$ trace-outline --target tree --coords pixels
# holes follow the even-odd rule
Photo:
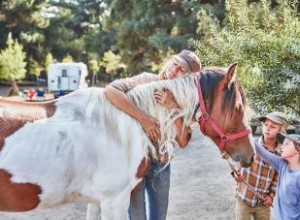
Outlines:
[[[51,53],[48,53],[45,58],[43,66],[46,71],[48,67],[48,66],[54,62],[54,61],[53,57]]]
[[[62,60],[63,63],[74,62],[74,61],[73,57],[69,54],[67,54]]]
[[[278,5],[272,8],[269,1],[265,0],[248,4],[246,0],[226,0],[227,15],[222,26],[215,22],[214,16],[210,16],[211,21],[211,27],[203,37],[197,43],[197,51],[205,65],[227,65],[233,62],[239,62],[239,76],[242,80],[246,88],[250,101],[251,106],[259,113],[265,113],[274,110],[278,110],[293,114],[300,115],[300,50],[300,22],[297,13],[297,7],[289,1],[283,0],[278,1]]]
[[[43,70],[43,68],[40,64],[39,66],[39,63],[32,59],[29,59],[29,63],[28,64],[29,68],[28,68],[31,75],[34,75],[36,81],[37,79],[38,81],[38,79],[40,75]]]
[[[5,49],[0,52],[0,79],[6,80],[11,82],[12,84],[12,94],[18,94],[19,90],[17,86],[16,81],[24,78],[25,76],[26,71],[25,66],[26,68],[26,62],[24,62],[26,55],[23,51],[23,49],[22,45],[12,39],[11,32],[8,36],[7,41],[7,48]]]
[[[125,70],[128,75],[133,75],[143,71],[151,70],[152,66],[160,64],[169,52],[174,53],[178,52],[183,49],[189,48],[188,40],[193,37],[195,38],[199,37],[196,31],[197,27],[197,19],[196,14],[201,5],[200,1],[193,0],[173,1],[168,1],[152,0],[154,1],[142,0],[138,1],[134,0],[122,1],[114,0],[111,5],[110,10],[104,22],[104,28],[116,33],[116,43],[110,49],[121,56],[121,61],[126,64],[127,68]]]
[[[29,55],[26,58],[27,63],[32,63],[32,59],[40,65],[45,56],[47,52],[44,48],[45,41],[44,30],[48,27],[49,23],[49,18],[43,15],[43,9],[50,6],[49,5],[48,1],[34,0],[29,1],[21,0],[16,0],[12,1],[0,1],[0,39],[6,39],[6,37],[10,32],[13,38],[18,40],[23,46],[23,50]],[[5,41],[0,41],[0,48],[5,48]],[[30,66],[28,66],[28,71],[30,74]]]
[[[95,86],[95,85],[98,81],[98,77],[97,77],[98,75],[97,74],[100,68],[97,60],[95,59],[91,59],[93,60],[89,60],[89,68],[92,74],[92,79],[91,86]]]
[[[113,80],[115,76],[117,76],[121,71],[119,70],[123,70],[126,69],[126,65],[121,62],[121,58],[120,55],[118,55],[112,52],[113,51],[109,51],[105,53],[103,58],[100,62],[100,66],[105,68],[106,72],[109,74],[111,82]]]

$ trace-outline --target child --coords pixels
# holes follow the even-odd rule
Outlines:
[[[236,220],[247,220],[251,219],[256,220],[270,220],[271,208],[276,190],[278,175],[276,171],[258,155],[256,154],[253,162],[250,167],[240,169],[240,176],[235,176],[237,183]],[[260,144],[274,154],[277,154],[279,149],[279,144],[276,139],[276,134],[279,132],[285,132],[288,125],[288,121],[284,114],[280,112],[271,112],[259,118],[262,123],[262,136],[257,140]]]
[[[282,144],[281,147],[281,157],[274,155],[276,154],[271,153],[260,144],[257,141],[255,144],[255,149],[257,154],[259,155],[277,171],[279,175],[279,179],[277,187],[273,213],[275,220],[300,220],[300,135],[292,134],[294,135],[287,135],[279,132],[276,136],[277,141]]]

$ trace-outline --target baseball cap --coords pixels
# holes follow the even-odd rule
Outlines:
[[[282,144],[285,138],[292,140],[295,144],[295,145],[300,151],[300,135],[298,134],[289,134],[289,135],[282,133],[277,133],[276,138],[277,141]]]
[[[201,62],[199,58],[196,54],[191,51],[187,50],[182,50],[180,53],[172,56],[175,60],[179,61],[183,66],[184,69],[188,72],[192,72],[197,73],[195,72],[200,72],[202,68],[202,66]]]
[[[268,119],[278,124],[283,125],[284,130],[286,130],[288,126],[288,121],[286,117],[283,113],[279,112],[273,112],[269,113],[259,118],[260,121],[263,122],[267,119]]]

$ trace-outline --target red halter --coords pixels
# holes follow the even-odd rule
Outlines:
[[[200,119],[199,122],[198,121],[200,129],[204,135],[206,135],[205,128],[206,123],[208,123],[214,130],[219,136],[220,138],[219,148],[221,152],[223,152],[225,148],[226,142],[244,137],[250,134],[252,130],[248,129],[247,129],[241,132],[234,134],[229,135],[225,135],[224,133],[216,122],[211,118],[207,112],[204,101],[199,80],[195,80],[197,81],[197,86],[199,98],[199,103],[202,114]]]

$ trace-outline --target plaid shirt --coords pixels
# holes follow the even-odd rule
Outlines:
[[[256,192],[260,194],[264,194],[275,193],[277,184],[278,176],[277,172],[268,164],[264,162],[262,158],[255,154],[254,160],[250,167],[241,169],[241,173],[243,180],[253,188]],[[238,183],[237,190],[237,198],[243,202],[250,206],[258,206],[262,204],[261,199],[258,199],[248,186],[241,182],[242,183]],[[262,137],[258,140],[264,147],[263,139]],[[277,154],[276,150],[274,153]]]

